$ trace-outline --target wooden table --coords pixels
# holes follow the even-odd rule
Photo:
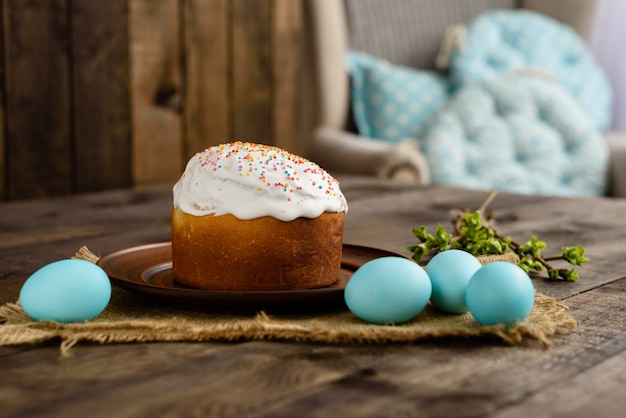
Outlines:
[[[624,416],[626,398],[626,200],[595,199],[583,200],[505,195],[501,193],[492,204],[500,231],[522,241],[534,234],[547,241],[549,247],[558,249],[563,245],[583,245],[591,262],[579,270],[582,278],[576,282],[554,282],[533,278],[536,289],[567,304],[579,327],[567,334],[557,336],[549,348],[533,342],[510,346],[492,341],[448,339],[408,344],[372,345],[331,345],[261,341],[234,343],[77,344],[69,357],[60,357],[58,343],[0,348],[0,417],[44,416],[48,417],[233,416],[309,417],[387,416],[594,417]],[[0,303],[14,302],[25,279],[41,265],[70,256],[83,244],[101,255],[135,245],[170,240],[170,189],[115,191],[49,200],[5,203],[0,206]],[[410,228],[421,224],[433,229],[439,222],[449,228],[450,209],[479,208],[487,193],[434,187],[411,189],[383,186],[348,178],[341,184],[350,204],[344,241],[406,253],[404,247],[415,242]]]

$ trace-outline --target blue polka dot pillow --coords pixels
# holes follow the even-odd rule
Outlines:
[[[420,138],[424,136],[438,111],[448,100],[447,79],[433,72],[419,70],[391,64],[387,61],[357,51],[348,51],[346,63],[350,78],[350,89],[352,109],[356,126],[360,135],[396,144],[406,138]]]
[[[607,78],[595,61],[585,42],[571,28],[548,17],[534,12],[521,10],[499,10],[485,13],[472,21],[466,28],[464,40],[452,54],[449,64],[451,80],[457,85],[469,81],[484,81],[514,71],[541,72],[564,88],[575,97],[583,109],[591,118],[598,129],[605,130],[609,125],[611,114],[611,91]]]
[[[543,79],[520,76],[501,76],[484,83],[467,83],[458,90],[444,109],[423,142],[423,151],[428,161],[432,180],[436,183],[476,189],[497,189],[514,193],[571,196],[594,196],[604,194],[608,151],[605,141],[595,126],[573,97],[559,85]]]

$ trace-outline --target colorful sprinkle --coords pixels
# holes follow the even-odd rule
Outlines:
[[[215,173],[222,171],[237,173],[243,178],[249,177],[251,181],[258,181],[254,188],[259,192],[268,189],[277,189],[287,194],[313,187],[329,196],[335,196],[340,193],[337,181],[316,164],[304,158],[272,146],[238,141],[214,146],[196,154],[199,166],[208,168]],[[290,202],[292,198],[286,195],[285,199]],[[254,177],[249,174],[257,172]],[[309,181],[309,186],[303,183]]]

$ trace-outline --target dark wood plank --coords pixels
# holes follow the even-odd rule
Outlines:
[[[100,256],[130,246],[170,240],[172,192],[170,187],[138,192],[119,190],[92,194],[74,195],[59,199],[42,202],[34,201],[17,201],[3,203],[0,207],[0,281],[3,287],[0,293],[0,304],[17,300],[21,285],[35,270],[50,262],[71,257],[83,244]],[[4,287],[5,279],[12,279],[9,289]]]
[[[0,201],[7,199],[7,192],[6,188],[7,184],[7,176],[8,176],[6,160],[6,144],[7,140],[6,135],[6,102],[5,97],[6,89],[5,85],[6,79],[6,74],[2,77],[0,77]],[[5,62],[6,40],[6,36],[7,34],[5,29],[6,23],[4,16],[6,9],[4,2],[0,2],[0,68],[6,68]]]
[[[143,402],[133,405],[133,398],[137,397],[138,392],[128,389],[135,385],[139,388],[154,379],[170,377],[177,368],[193,363],[194,359],[208,356],[225,347],[223,344],[160,344],[152,345],[136,346],[136,350],[128,350],[129,346],[122,345],[100,346],[86,346],[73,352],[71,358],[59,359],[58,347],[49,346],[36,350],[20,350],[10,357],[16,359],[2,369],[6,372],[0,378],[1,383],[11,383],[11,398],[3,398],[3,416],[81,416],[77,411],[82,406],[92,407],[93,403],[100,393],[115,394],[116,398],[109,401],[110,404],[117,404],[118,416],[138,416],[146,406]],[[25,402],[29,392],[28,385],[41,388],[37,402]],[[36,364],[40,373],[33,373],[29,384],[18,377]],[[153,391],[147,397],[154,399],[168,394]],[[96,416],[108,408],[96,409],[84,416]],[[58,369],[59,360],[65,364],[62,371]],[[67,396],[72,392],[81,396]],[[181,388],[181,382],[177,380],[177,385]]]
[[[184,0],[184,20],[183,31],[185,64],[184,69],[185,88],[184,105],[184,155],[185,163],[193,154],[213,145],[228,142],[232,139],[232,127],[231,120],[232,110],[230,60],[231,25],[230,2],[226,0]]]
[[[269,144],[273,143],[271,120],[272,93],[271,30],[271,0],[232,0],[232,56],[231,69],[232,75],[233,127],[232,131],[233,139]]]
[[[534,394],[531,398],[495,414],[494,417],[503,418],[508,418],[526,416],[541,416],[549,411],[550,417],[596,417],[610,418],[622,416],[626,407],[623,394],[624,380],[624,370],[626,370],[626,352],[622,352],[617,355],[599,363],[586,372],[560,384],[556,384],[538,393]]]
[[[422,417],[461,417],[500,416],[497,412],[502,410],[502,416],[533,416],[531,412],[552,416],[552,411],[561,411],[557,416],[586,418],[595,409],[593,416],[611,417],[615,411],[623,411],[626,406],[626,399],[619,395],[623,379],[623,368],[606,375],[607,383],[601,374],[612,365],[623,366],[626,349],[626,312],[622,309],[610,310],[607,306],[624,306],[625,300],[626,280],[621,280],[600,290],[575,296],[568,300],[572,307],[572,315],[581,319],[580,328],[572,334],[558,338],[554,345],[547,349],[534,346],[499,346],[481,342],[470,344],[460,341],[439,342],[415,348],[406,353],[389,357],[320,387],[302,397],[263,411],[257,416],[290,417],[297,413],[301,417],[325,416],[332,417],[350,416],[369,417],[396,416],[413,416],[417,410]],[[612,389],[616,392],[604,394],[599,400],[593,396]],[[526,409],[527,398],[532,398],[532,408]],[[584,391],[596,383],[597,387],[589,392]],[[603,400],[612,402],[605,406]]]
[[[43,2],[34,0],[7,0],[3,2],[5,51],[4,70],[6,93],[5,125],[6,129],[5,150],[7,195],[9,199],[31,198],[71,193],[72,189],[72,176],[70,106],[69,29],[67,0],[52,0]]]
[[[73,105],[71,111],[74,126],[75,184],[75,192],[82,192],[125,187],[132,185],[131,172],[130,76],[128,42],[128,0],[112,0],[104,2],[94,2],[76,1],[71,2],[72,81]]]
[[[311,344],[256,342],[241,344],[158,344],[102,347],[87,345],[75,346],[73,357],[65,360],[63,369],[59,369],[53,352],[48,348],[9,353],[10,357],[19,356],[0,378],[21,382],[17,375],[34,374],[28,383],[14,384],[10,417],[45,411],[48,416],[79,415],[96,405],[107,405],[101,410],[104,415],[125,412],[130,416],[160,411],[175,415],[191,410],[199,415],[220,417],[240,415],[252,416],[410,416],[413,410],[426,417],[477,416],[518,410],[523,415],[526,399],[545,399],[545,393],[557,394],[557,411],[571,396],[566,389],[576,381],[591,383],[608,364],[620,364],[626,351],[626,312],[606,310],[605,306],[622,306],[626,299],[626,279],[600,289],[570,298],[572,314],[581,321],[580,328],[571,334],[559,337],[553,346],[546,348],[533,344],[512,347],[484,341],[439,341],[414,345],[406,344],[378,346],[322,346]],[[583,417],[595,403],[590,393],[577,400],[584,408],[569,411],[572,417]],[[624,399],[609,393],[606,398],[614,402],[595,416],[612,416],[606,414],[624,407]],[[26,402],[33,389],[42,388],[43,395],[37,403]],[[617,370],[608,376],[610,389],[621,380]],[[596,379],[599,387],[607,387]]]
[[[104,254],[125,245],[129,246],[170,239],[171,188],[167,188],[135,194],[126,191],[67,198],[41,205],[18,202],[5,203],[0,221],[0,259],[14,271],[24,271],[34,267],[32,254],[39,252],[44,256],[43,262],[52,258],[69,256],[81,245],[87,245]],[[625,276],[626,272],[614,267],[623,261],[624,241],[621,235],[625,229],[626,200],[594,199],[591,204],[573,205],[571,199],[554,199],[501,194],[492,203],[501,232],[522,240],[534,234],[546,241],[549,247],[558,251],[561,245],[584,245],[591,262],[579,269],[581,277],[577,282],[569,283],[546,281],[540,277],[532,281],[540,291],[558,298],[563,298],[587,291]],[[346,220],[344,242],[383,248],[408,255],[404,247],[416,242],[410,228],[422,225],[434,229],[438,223],[450,228],[450,210],[461,207],[478,208],[487,194],[445,188],[401,189],[370,186],[369,192],[355,183],[343,182],[350,207]]]
[[[302,0],[274,0],[272,7],[272,38],[271,42],[273,87],[274,93],[271,111],[272,111],[273,145],[286,149],[297,154],[302,154],[304,147],[303,141],[302,112],[301,106],[303,102],[300,88],[302,83],[304,52],[303,5]]]
[[[547,281],[541,275],[533,281],[536,288],[543,292],[559,299],[586,291],[626,276],[626,272],[614,269],[622,261],[625,248],[621,234],[626,228],[626,200],[594,199],[587,203],[567,198],[550,198],[500,194],[489,207],[494,210],[497,227],[502,234],[511,236],[518,241],[525,241],[534,235],[547,242],[548,248],[546,254],[558,254],[562,246],[583,245],[591,261],[578,269],[581,277],[578,281],[570,283]],[[347,242],[384,248],[408,255],[405,246],[417,242],[411,232],[412,227],[426,225],[432,232],[439,222],[451,232],[452,209],[478,209],[488,194],[466,190],[438,188],[424,188],[419,191],[383,188],[379,190],[361,191],[357,188],[347,193],[349,206],[344,237]]]
[[[182,172],[183,166],[182,150],[183,146],[181,128],[181,100],[182,91],[180,47],[179,42],[179,2],[175,0],[156,1],[146,0],[129,0],[129,27],[131,74],[132,116],[133,135],[132,146],[132,174],[134,185],[142,186],[175,182]]]
[[[313,389],[366,367],[380,355],[380,349],[364,346],[340,348],[301,344],[291,345],[278,342],[250,342],[241,344],[226,343],[188,344],[158,344],[100,347],[87,345],[76,347],[63,370],[58,369],[58,354],[47,348],[10,355],[17,358],[0,379],[22,382],[12,385],[12,397],[7,403],[7,417],[33,416],[42,413],[50,417],[91,415],[98,416],[98,411],[93,410],[94,404],[104,405],[99,414],[122,414],[126,416],[179,416],[192,409],[197,416],[210,417],[241,416],[296,397],[304,396]],[[35,404],[27,401],[34,388],[42,388],[43,393]],[[387,349],[388,355],[407,352],[407,345]],[[18,378],[26,373],[34,375],[28,382]],[[65,393],[73,393],[70,399]]]
[[[417,344],[373,345],[323,345],[294,342],[197,343],[107,345],[81,344],[74,347],[70,358],[60,358],[57,343],[34,347],[0,347],[0,396],[3,416],[129,416],[161,415],[234,416],[415,416],[529,416],[545,414],[571,417],[612,416],[626,407],[626,399],[620,396],[626,347],[626,287],[623,258],[626,200],[592,199],[586,201],[500,194],[492,204],[502,230],[522,235],[538,232],[552,245],[575,239],[595,256],[578,283],[550,283],[535,279],[536,288],[561,298],[580,325],[575,331],[556,338],[552,346],[544,347],[534,342],[511,347],[489,340],[432,340]],[[40,265],[70,255],[82,244],[103,253],[133,245],[169,239],[171,187],[140,191],[113,191],[34,202],[8,202],[0,206],[0,303],[16,300],[20,284]],[[346,219],[346,240],[401,250],[415,222],[432,227],[447,221],[451,209],[480,206],[486,194],[440,187],[415,189],[393,188],[344,180],[344,189],[351,206]]]

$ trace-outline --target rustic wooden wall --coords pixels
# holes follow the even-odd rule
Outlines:
[[[297,153],[302,153],[307,134],[307,103],[301,91],[307,87],[303,61],[307,52],[303,32],[302,0],[1,0],[0,147],[0,196],[5,200],[42,197],[114,188],[170,183],[177,179],[190,155],[213,144],[238,139],[277,145]]]

